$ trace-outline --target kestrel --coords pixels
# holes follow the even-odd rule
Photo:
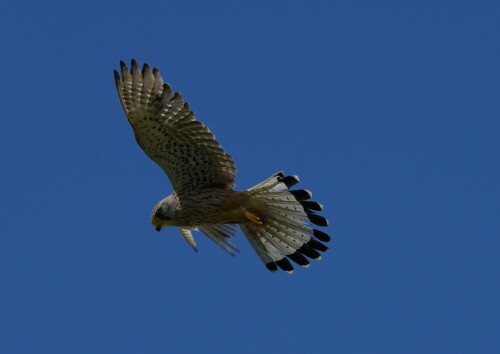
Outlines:
[[[309,199],[313,196],[309,190],[289,190],[300,181],[297,176],[287,176],[279,172],[255,186],[243,191],[234,190],[236,168],[231,156],[224,150],[207,127],[196,119],[188,104],[179,93],[173,93],[171,86],[163,81],[157,68],[152,69],[145,63],[141,72],[136,61],[132,60],[130,72],[125,63],[121,62],[121,75],[115,70],[114,75],[120,101],[139,145],[151,159],[159,165],[167,175],[173,187],[173,192],[154,207],[150,221],[158,232],[165,226],[177,226],[186,241],[196,250],[196,246],[191,230],[199,230],[233,256],[238,250],[229,239],[236,234],[237,224],[269,271],[283,270],[291,274],[294,269],[289,260],[305,267],[309,266],[309,259],[321,259],[320,253],[329,249],[322,242],[330,242],[330,236],[316,229],[312,225],[327,226],[329,221],[315,212],[322,210],[322,205]]]

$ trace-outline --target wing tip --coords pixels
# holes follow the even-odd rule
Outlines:
[[[144,63],[143,66],[142,72],[143,76],[145,76],[151,73],[151,69],[148,63]]]
[[[121,77],[117,70],[114,70],[114,75],[115,81],[117,84],[122,81],[121,78]]]

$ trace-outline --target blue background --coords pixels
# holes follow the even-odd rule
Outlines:
[[[5,1],[0,4],[1,75],[0,186],[0,353],[500,353],[500,291],[499,287],[500,209],[500,54],[498,1],[207,1],[75,2]],[[301,186],[312,190],[316,199],[324,204],[334,241],[322,260],[291,275],[268,273],[241,234],[234,240],[242,252],[233,259],[198,233],[199,254],[194,253],[173,228],[157,233],[148,222],[152,207],[172,190],[164,174],[137,146],[116,95],[112,73],[122,58],[128,62],[133,58],[160,68],[164,78],[190,102],[198,118],[207,124],[238,164],[237,188],[248,188],[279,170],[301,176]]]

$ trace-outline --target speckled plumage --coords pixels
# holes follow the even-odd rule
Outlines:
[[[233,160],[221,147],[207,127],[199,121],[195,120],[194,114],[182,97],[180,93],[173,93],[171,88],[168,84],[164,84],[159,72],[156,68],[152,70],[146,63],[141,71],[136,63],[133,59],[130,73],[124,62],[120,62],[123,81],[115,70],[115,81],[121,102],[128,119],[134,130],[134,134],[138,143],[148,156],[160,166],[168,176],[175,190],[179,193],[185,190],[195,190],[205,187],[218,186],[233,187],[236,170]]]
[[[229,241],[239,225],[252,246],[270,271],[275,271],[278,267],[290,273],[294,270],[287,258],[302,266],[309,266],[307,258],[320,259],[319,251],[324,252],[328,248],[320,242],[328,242],[331,237],[309,225],[327,226],[327,220],[314,212],[323,210],[319,203],[308,201],[312,195],[306,190],[293,191],[288,189],[300,181],[297,176],[286,176],[280,172],[246,191],[234,191],[235,165],[230,155],[226,153],[206,126],[195,119],[194,114],[179,93],[173,93],[170,85],[164,83],[158,69],[151,70],[147,63],[140,71],[136,61],[132,60],[131,70],[121,61],[121,75],[115,70],[115,81],[121,103],[134,132],[136,140],[145,153],[162,168],[171,181],[174,192],[158,203],[153,210],[151,220],[157,231],[166,226],[178,226],[184,239],[196,250],[196,244],[190,230],[199,229],[226,251],[232,254],[238,249]]]

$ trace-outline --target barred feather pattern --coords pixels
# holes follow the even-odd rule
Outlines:
[[[290,189],[299,182],[298,176],[285,176],[281,171],[261,183],[243,192],[233,191],[236,168],[231,157],[222,147],[210,130],[201,122],[196,119],[194,113],[180,93],[173,91],[171,86],[163,81],[158,69],[145,64],[141,70],[137,62],[132,59],[130,71],[124,62],[120,62],[120,71],[114,71],[115,83],[121,103],[138,143],[148,156],[162,168],[169,178],[174,189],[173,193],[159,202],[152,212],[152,223],[157,231],[166,226],[178,226],[183,237],[190,246],[196,250],[196,244],[191,230],[198,229],[231,255],[238,251],[230,240],[239,224],[250,243],[270,271],[281,269],[290,273],[294,270],[292,262],[305,267],[309,266],[309,259],[321,259],[320,253],[329,249],[323,243],[330,241],[330,236],[314,227],[328,225],[328,221],[316,212],[323,210],[322,204],[309,200],[313,197],[308,190],[294,190]]]
[[[235,245],[229,239],[236,234],[236,225],[232,224],[217,224],[215,225],[203,225],[199,227],[199,230],[207,236],[214,242],[228,253],[233,256],[239,251]]]
[[[289,190],[300,181],[297,176],[285,176],[282,172],[278,172],[270,178],[247,190],[248,193],[265,204],[270,212],[266,217],[263,225],[241,224],[241,228],[253,248],[269,270],[274,271],[281,269],[289,273],[293,273],[294,267],[290,261],[307,268],[310,264],[309,259],[321,259],[320,252],[325,252],[329,248],[321,242],[330,242],[330,236],[325,233],[314,228],[313,224],[320,226],[328,226],[328,221],[323,217],[315,212],[323,209],[322,205],[309,199],[313,198],[309,190]]]
[[[146,63],[140,71],[137,61],[132,60],[130,71],[124,62],[120,62],[121,74],[115,70],[114,74],[117,91],[124,111],[134,131],[134,135],[139,145],[149,157],[161,167],[168,176],[174,188],[179,194],[183,191],[190,191],[208,187],[214,187],[230,189],[234,186],[234,179],[236,171],[235,164],[231,157],[221,146],[207,127],[201,122],[197,120],[189,105],[178,91],[174,93],[170,85],[164,82],[157,68],[151,69]]]

